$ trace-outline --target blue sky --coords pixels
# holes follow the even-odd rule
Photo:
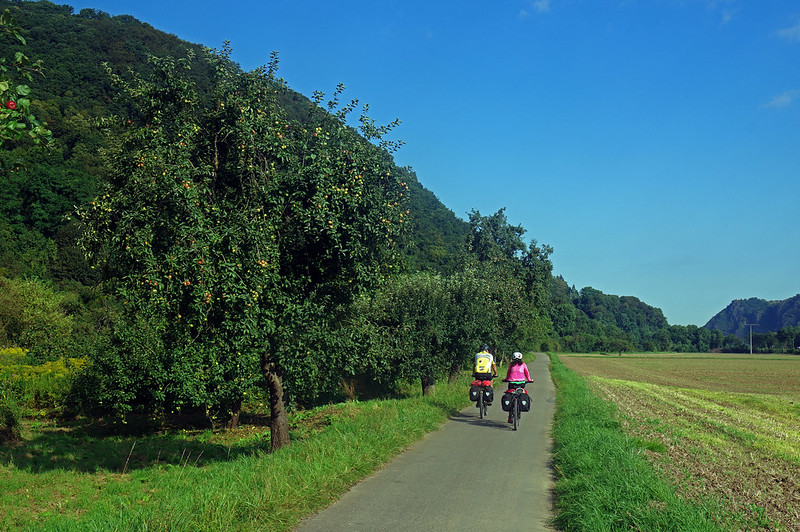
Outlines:
[[[495,0],[448,2],[437,0],[302,0],[214,2],[203,0],[98,0],[72,3],[76,12],[88,6],[114,15],[128,14],[185,40],[217,48],[230,40],[234,59],[247,69],[266,63],[272,50],[280,53],[280,74],[292,88],[308,96],[316,89],[330,93],[340,81],[347,86],[346,96],[369,104],[371,116],[381,122],[403,121],[393,137],[406,143],[394,156],[398,164],[414,168],[421,182],[462,219],[472,208],[488,215],[505,206],[509,222],[527,228],[526,238],[553,246],[554,273],[578,288],[591,286],[606,293],[633,296],[662,309],[671,324],[702,325],[735,298],[785,299],[800,293],[800,34],[800,3],[796,0]]]

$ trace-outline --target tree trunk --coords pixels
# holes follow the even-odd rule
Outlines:
[[[434,377],[429,375],[421,377],[421,381],[422,389],[423,396],[434,395],[435,393],[435,381]]]
[[[262,374],[266,381],[269,394],[270,412],[271,449],[274,451],[289,444],[290,442],[289,434],[288,415],[286,407],[286,398],[282,380],[282,375],[277,365],[269,361],[269,356],[263,353],[261,363]]]
[[[462,369],[460,365],[455,363],[450,367],[449,378],[449,383],[453,383],[455,381],[460,377],[462,373]]]
[[[238,426],[239,420],[241,412],[242,399],[238,399],[232,406],[229,419],[226,425],[227,430],[236,429]]]

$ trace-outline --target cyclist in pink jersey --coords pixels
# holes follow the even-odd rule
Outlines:
[[[524,388],[527,382],[532,382],[527,365],[523,362],[521,352],[513,352],[512,359],[507,371],[507,374],[505,379],[508,383],[508,390],[512,390],[520,387]],[[509,415],[508,422],[511,423],[513,421],[510,412]]]

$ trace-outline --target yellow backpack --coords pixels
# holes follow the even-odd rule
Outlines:
[[[488,353],[480,353],[476,356],[474,373],[492,373],[492,356]]]

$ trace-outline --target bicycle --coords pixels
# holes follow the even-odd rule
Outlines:
[[[505,401],[507,400],[505,394],[510,392],[509,414],[512,419],[512,427],[515,432],[517,430],[521,420],[520,415],[523,410],[521,410],[521,398],[520,396],[524,394],[530,403],[530,398],[525,389],[525,384],[534,382],[532,380],[528,381],[509,381],[505,379],[503,381],[517,386],[512,390],[510,389],[504,393],[503,402],[504,408],[506,405]]]
[[[484,416],[488,415],[488,406],[485,399],[486,395],[485,391],[487,388],[492,389],[491,385],[487,386],[483,383],[486,380],[491,380],[497,377],[492,375],[489,379],[480,379],[481,383],[479,387],[479,391],[478,398],[476,402],[479,410],[479,418],[483,419]]]

